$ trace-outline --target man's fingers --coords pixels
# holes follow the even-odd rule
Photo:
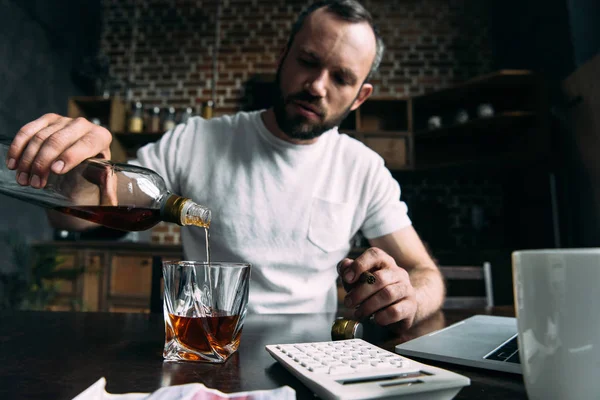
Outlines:
[[[337,272],[339,275],[343,271],[351,264],[352,264],[353,260],[349,258],[343,258],[337,265]]]
[[[108,174],[106,178],[105,185],[100,187],[100,205],[105,206],[118,206],[118,199],[117,192],[118,186],[117,175],[111,170],[109,176]]]
[[[395,323],[397,327],[404,329],[410,328],[414,320],[415,311],[413,310],[414,304],[409,301],[402,300],[374,313],[374,320],[378,325],[385,326]]]
[[[36,169],[36,173],[32,172],[33,163],[40,149],[45,143],[46,139],[65,126],[67,121],[63,119],[56,121],[50,125],[40,130],[32,136],[30,138],[22,152],[18,162],[17,171],[17,177],[19,184],[24,185],[31,184],[35,187],[41,187],[40,173],[41,167],[39,165]]]
[[[81,117],[77,119],[70,120],[59,130],[47,138],[43,146],[39,150],[32,164],[31,174],[40,177],[42,187],[46,185],[49,173],[53,172],[58,174],[67,172],[82,161],[90,156],[88,155],[81,155],[76,159],[72,160],[70,164],[65,163],[63,154],[73,146],[79,140],[90,133],[88,129],[96,127]]]
[[[112,137],[110,133],[103,128],[99,127],[87,132],[76,141],[58,157],[57,161],[62,161],[62,170],[58,172],[58,166],[52,165],[52,171],[56,173],[66,173],[86,159],[91,157],[100,156],[104,158],[110,158],[110,153],[105,153],[109,147]]]
[[[17,170],[17,181],[22,185],[30,184],[34,187],[39,188],[46,186],[48,175],[52,172],[59,174],[68,172],[87,158],[97,156],[110,158],[110,152],[109,148],[112,136],[106,129],[95,125],[83,118],[72,119],[53,114],[47,114],[23,126],[13,140],[9,149],[7,160],[7,167]]]
[[[41,130],[47,127],[62,117],[55,114],[45,114],[45,115],[23,126],[16,134],[9,148],[7,155],[7,166],[11,169],[16,169],[18,165],[19,160],[31,137]]]
[[[98,188],[100,197],[99,204],[103,206],[118,206],[118,198],[117,194],[118,188],[118,181],[114,169],[109,165],[98,163],[90,163],[82,172],[82,177],[87,181]]]
[[[348,307],[355,307],[367,304],[368,308],[367,311],[374,312],[378,309],[392,303],[398,299],[386,301],[383,299],[379,299],[371,300],[371,297],[376,296],[378,292],[401,282],[400,276],[391,269],[381,269],[371,273],[374,279],[373,284],[363,283],[354,285],[351,292],[349,292],[345,299],[345,305]],[[361,310],[364,310],[363,306],[361,306]]]
[[[351,284],[355,283],[359,278],[362,273],[377,268],[381,268],[388,266],[395,265],[395,262],[393,258],[385,252],[379,248],[371,247],[353,261],[353,263],[345,265],[345,267],[342,271],[341,275],[346,283]]]
[[[408,272],[404,269],[399,267],[391,256],[379,248],[371,247],[349,264],[342,262],[339,266],[339,273],[343,277],[344,287],[351,287],[344,300],[344,306],[355,309],[354,318],[360,319],[373,316],[377,324],[384,325],[396,324],[394,326],[410,327],[414,320],[417,308],[415,290],[411,282]],[[362,280],[363,274],[368,272],[372,274],[370,283],[368,279]]]
[[[356,311],[362,316],[368,316],[380,310],[393,304],[406,297],[410,294],[408,284],[404,282],[396,282],[383,287],[366,299],[359,303],[360,307]]]

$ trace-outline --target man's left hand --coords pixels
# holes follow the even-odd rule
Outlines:
[[[415,289],[411,283],[408,272],[404,269],[398,266],[393,258],[381,249],[372,247],[354,260],[347,258],[343,259],[338,265],[338,271],[346,287],[351,289],[347,294],[344,301],[345,306],[351,309],[355,308],[354,318],[364,318],[373,315],[376,323],[380,325],[402,330],[409,328],[413,324],[417,311],[417,302]],[[358,282],[361,274],[368,271],[375,276],[375,282],[371,284]]]

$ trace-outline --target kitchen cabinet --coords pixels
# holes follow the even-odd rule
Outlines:
[[[75,279],[68,281],[64,280],[56,281],[57,296],[47,308],[56,311],[74,311],[137,312],[146,313],[150,312],[153,295],[162,293],[160,284],[162,272],[160,265],[155,265],[158,260],[182,260],[182,248],[177,245],[160,245],[148,243],[118,242],[67,242],[56,241],[33,243],[33,251],[55,249],[59,261],[58,268],[69,269],[81,269],[81,273]]]
[[[369,99],[356,110],[349,114],[338,130],[360,141],[377,153],[383,158],[387,167],[392,170],[408,170],[412,168],[414,160],[414,150],[413,137],[410,131],[409,99],[383,98]]]
[[[383,157],[389,169],[393,171],[422,170],[459,166],[475,167],[517,166],[533,161],[550,159],[551,142],[548,138],[548,114],[547,93],[540,77],[528,70],[500,70],[489,74],[479,76],[460,84],[423,94],[401,98],[381,98],[369,99],[343,121],[339,131],[348,134],[363,142]]]
[[[413,135],[415,156],[414,168],[418,170],[433,168],[463,166],[478,168],[485,167],[519,167],[525,164],[535,162],[548,162],[551,157],[551,144],[549,130],[549,110],[545,85],[541,77],[528,70],[500,70],[441,90],[412,97],[409,106],[410,131]]]

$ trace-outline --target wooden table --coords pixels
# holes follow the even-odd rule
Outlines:
[[[297,399],[314,399],[312,393],[273,359],[263,347],[268,344],[330,340],[330,328],[335,318],[335,314],[305,315],[249,315],[246,321],[239,350],[226,363],[219,365],[195,363],[163,363],[162,354],[164,331],[162,314],[81,313],[17,311],[0,313],[0,399],[71,399],[102,377],[107,378],[107,391],[111,393],[151,392],[162,386],[197,382],[227,392],[276,388],[286,384],[296,390]],[[520,375],[481,370],[440,363],[427,362],[471,377],[471,385],[462,389],[456,399],[526,399],[525,388]],[[495,308],[491,310],[455,311],[440,312],[405,334],[379,343],[383,347],[392,349],[394,344],[430,332],[474,314],[514,315],[512,309]]]

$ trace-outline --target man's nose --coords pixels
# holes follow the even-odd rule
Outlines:
[[[326,91],[328,77],[326,71],[321,71],[319,74],[312,77],[307,81],[305,85],[306,90],[313,96],[321,98],[325,97],[327,90]]]

